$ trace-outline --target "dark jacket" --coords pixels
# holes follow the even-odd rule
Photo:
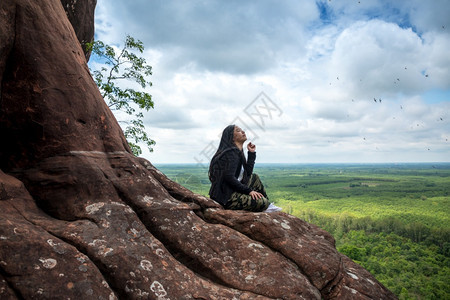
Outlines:
[[[223,205],[230,199],[233,192],[238,192],[244,194],[249,194],[252,190],[247,185],[250,175],[252,174],[256,156],[256,152],[248,152],[248,158],[246,162],[243,152],[236,148],[232,148],[223,152],[219,158],[218,156],[216,163],[218,168],[216,171],[216,176],[211,182],[211,186],[209,194],[212,199]],[[238,178],[243,165],[244,170],[243,179],[239,182]]]
[[[239,150],[233,142],[233,138],[235,125],[228,125],[223,131],[219,147],[216,152],[211,161],[208,174],[211,182],[211,186],[209,194],[211,198],[223,205],[229,200],[233,192],[237,192],[245,194],[249,194],[252,190],[246,185],[251,174],[252,174],[256,156],[256,153],[248,152],[248,161],[246,161],[243,151]],[[244,166],[244,175],[241,183],[238,179],[242,166]]]

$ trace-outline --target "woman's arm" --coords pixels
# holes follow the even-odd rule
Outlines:
[[[244,166],[244,168],[247,174],[247,176],[250,176],[252,174],[255,162],[256,156],[256,146],[250,142],[247,146],[248,153],[247,158],[247,162]]]
[[[248,186],[241,183],[235,176],[236,171],[240,165],[241,159],[240,155],[239,150],[228,151],[225,155],[227,162],[225,166],[224,175],[224,179],[225,183],[229,185],[234,191],[249,195],[252,190]]]

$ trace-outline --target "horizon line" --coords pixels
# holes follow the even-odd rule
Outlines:
[[[284,165],[293,165],[324,164],[378,164],[450,164],[450,161],[426,161],[418,162],[411,161],[407,162],[259,162],[254,166],[263,164],[267,165],[270,164],[275,165],[273,164]],[[151,164],[158,165],[196,165],[201,166],[203,164],[193,162],[165,162],[153,163]]]

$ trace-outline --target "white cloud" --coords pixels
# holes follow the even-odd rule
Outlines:
[[[450,25],[447,20],[450,10],[448,0],[439,2],[366,0],[361,2],[319,1],[317,6],[313,1],[260,1],[256,2],[226,1],[189,2],[183,1],[136,1],[128,2],[99,0],[97,10],[97,38],[119,45],[126,33],[142,40],[146,47],[145,58],[153,67],[152,86],[149,90],[155,102],[155,109],[147,113],[145,120],[150,136],[157,142],[154,153],[143,153],[153,163],[184,162],[195,163],[203,151],[218,141],[222,129],[233,121],[247,130],[249,137],[254,139],[258,149],[258,162],[372,162],[395,161],[448,161],[450,154],[450,103],[450,57],[447,53],[450,46]],[[277,114],[266,118],[262,129],[244,111],[262,91],[281,109]]]

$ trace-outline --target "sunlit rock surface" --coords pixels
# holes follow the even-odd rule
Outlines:
[[[39,0],[5,0],[0,2],[0,134],[2,141],[0,148],[0,285],[0,299],[234,299],[395,299],[394,295],[384,287],[367,271],[336,251],[333,237],[317,227],[284,213],[252,213],[224,210],[212,200],[193,193],[169,179],[147,161],[132,155],[118,123],[104,102],[90,75],[80,43],[93,32],[93,13],[95,1],[87,1],[77,11],[77,1]]]

